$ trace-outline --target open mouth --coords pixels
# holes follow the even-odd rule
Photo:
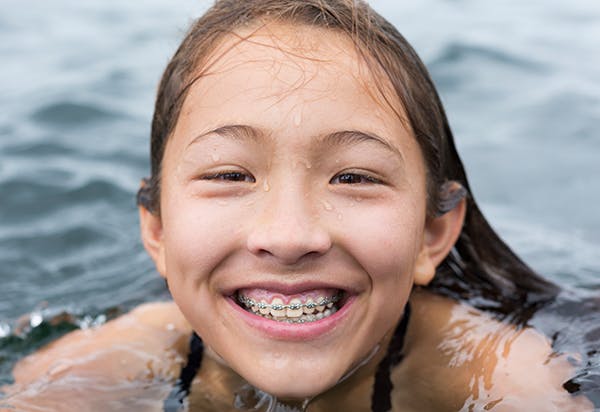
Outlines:
[[[253,314],[274,321],[292,323],[304,323],[315,322],[333,315],[344,305],[346,293],[339,289],[322,289],[309,291],[292,295],[286,295],[262,289],[241,289],[235,292],[235,300],[240,307]]]

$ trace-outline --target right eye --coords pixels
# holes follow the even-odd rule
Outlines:
[[[219,172],[205,175],[200,178],[202,180],[224,181],[233,182],[247,182],[254,183],[256,178],[246,173],[238,171],[225,171],[223,172]]]

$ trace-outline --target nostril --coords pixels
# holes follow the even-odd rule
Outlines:
[[[314,228],[310,229],[305,227],[290,231],[278,230],[275,228],[260,228],[250,233],[247,239],[247,249],[255,255],[261,257],[270,256],[288,264],[292,264],[306,257],[315,257],[325,254],[331,247],[331,238],[327,232],[319,228]]]

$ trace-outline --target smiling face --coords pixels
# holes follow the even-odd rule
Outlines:
[[[426,218],[426,170],[416,140],[378,93],[370,73],[349,39],[335,33],[319,29],[271,24],[242,41],[231,35],[214,52],[209,71],[190,88],[175,129],[166,146],[162,167],[160,217],[141,209],[143,240],[183,313],[210,349],[251,384],[280,397],[304,398],[326,391],[363,359],[396,327],[414,282],[424,284],[432,278],[434,269],[453,242],[446,227]]]

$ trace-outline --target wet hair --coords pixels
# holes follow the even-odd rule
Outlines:
[[[209,69],[208,60],[225,36],[233,35],[244,40],[235,30],[260,27],[271,22],[312,27],[331,30],[348,37],[373,74],[380,94],[385,97],[390,95],[390,84],[397,99],[385,99],[399,116],[399,121],[407,121],[421,150],[427,170],[428,216],[440,215],[453,208],[462,198],[466,197],[467,207],[465,222],[458,240],[451,252],[439,266],[433,280],[427,288],[437,293],[468,302],[476,307],[493,312],[518,324],[525,323],[541,305],[552,300],[560,289],[535,273],[500,239],[482,214],[471,192],[464,168],[455,146],[452,133],[440,99],[426,68],[414,50],[395,27],[361,0],[218,0],[206,13],[194,22],[164,72],[158,90],[151,132],[151,177],[146,180],[138,195],[138,201],[153,213],[160,214],[160,201],[161,165],[166,143],[178,120],[183,103],[190,88]],[[398,109],[396,100],[403,106]]]

